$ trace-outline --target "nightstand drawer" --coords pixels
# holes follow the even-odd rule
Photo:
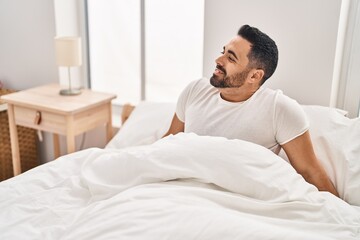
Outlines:
[[[108,123],[111,118],[110,114],[110,111],[111,107],[109,102],[109,107],[105,107],[104,105],[101,105],[92,109],[87,110],[77,114],[74,117],[74,127],[75,135],[76,135],[94,128],[102,124]]]
[[[65,116],[45,111],[39,111],[35,109],[18,106],[14,106],[14,111],[16,118],[16,124],[23,126],[32,128],[45,131],[49,131],[60,134],[66,134],[66,120]],[[40,120],[36,123],[37,114],[40,114]]]

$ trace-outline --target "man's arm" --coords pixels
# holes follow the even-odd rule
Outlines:
[[[314,185],[321,191],[327,191],[337,196],[340,196],[332,183],[328,177],[323,167],[315,155],[311,141],[309,132],[307,130],[305,133],[298,137],[283,145],[282,146],[286,153],[292,166],[294,167],[297,172],[303,176],[306,181]]]
[[[184,122],[180,121],[176,114],[175,113],[171,123],[169,130],[167,132],[163,137],[165,137],[171,134],[176,134],[180,132],[184,132],[184,126],[185,126]]]

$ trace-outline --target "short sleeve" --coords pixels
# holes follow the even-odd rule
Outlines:
[[[186,109],[188,105],[191,101],[191,98],[193,95],[195,85],[202,79],[194,81],[193,81],[186,86],[179,96],[176,107],[176,114],[179,120],[183,122],[185,122],[185,115]]]
[[[309,128],[309,122],[305,113],[302,107],[294,100],[286,96],[279,92],[276,98],[274,122],[274,129],[275,133],[276,141],[281,145],[285,144],[306,132]]]

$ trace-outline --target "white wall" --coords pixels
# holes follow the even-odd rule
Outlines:
[[[287,95],[295,99],[302,104],[315,104],[329,106],[330,99],[336,43],[341,4],[341,0],[255,0],[205,0],[205,19],[204,76],[210,77],[215,67],[215,60],[222,48],[234,36],[241,25],[246,24],[257,27],[275,40],[279,49],[279,63],[276,72],[268,81],[266,85],[272,88],[280,88]]]
[[[5,87],[20,90],[39,85],[58,81],[57,70],[55,63],[53,40],[55,34],[54,7],[52,1],[44,0],[34,0],[30,1],[18,0],[0,0],[0,80],[4,83]]]

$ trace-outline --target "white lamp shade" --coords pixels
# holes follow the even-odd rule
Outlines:
[[[56,36],[55,41],[56,61],[58,66],[68,66],[66,67],[75,66],[80,66],[82,63],[81,41],[81,37],[57,37]]]

